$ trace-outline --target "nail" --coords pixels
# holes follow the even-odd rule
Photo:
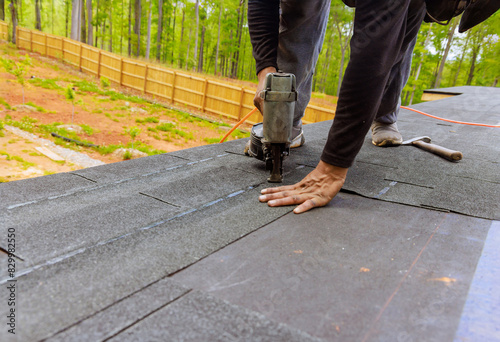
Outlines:
[[[262,195],[264,196],[259,196],[259,200],[264,201],[266,198],[266,196]]]
[[[273,200],[269,201],[268,204],[272,206],[273,205],[277,202]]]

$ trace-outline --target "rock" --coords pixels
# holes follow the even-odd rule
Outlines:
[[[132,113],[147,114],[147,111],[141,108],[136,107],[132,107],[134,108],[131,108],[131,111]]]
[[[174,126],[177,126],[177,123],[169,120],[159,120],[159,124],[170,124]]]
[[[129,148],[122,148],[115,150],[112,154],[113,156],[124,159],[127,155],[131,157],[128,159],[133,159],[147,156],[147,154],[138,150]]]
[[[39,111],[36,108],[29,105],[19,105],[15,107],[17,111],[27,111],[34,112]]]
[[[74,132],[78,134],[84,133],[83,128],[78,125],[59,125],[58,128],[62,128],[68,131]]]

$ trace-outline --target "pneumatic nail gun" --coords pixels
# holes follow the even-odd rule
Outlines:
[[[247,152],[252,156],[265,161],[266,165],[266,170],[272,171],[267,181],[275,183],[283,182],[283,160],[289,155],[292,132],[295,103],[297,99],[296,84],[295,75],[286,73],[270,73],[266,75],[265,88],[260,94],[263,101],[262,109],[263,123],[256,125],[252,128],[250,150]]]

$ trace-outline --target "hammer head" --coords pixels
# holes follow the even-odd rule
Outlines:
[[[426,143],[430,143],[431,141],[430,137],[426,136],[420,136],[422,137],[418,137],[407,140],[402,142],[402,145],[409,145],[416,141],[421,141],[419,140],[426,142]]]

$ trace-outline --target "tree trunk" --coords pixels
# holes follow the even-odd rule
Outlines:
[[[17,13],[15,5],[15,2],[12,0],[9,6],[11,14],[12,30],[12,43],[15,44],[16,44],[16,37],[17,19]]]
[[[96,21],[95,30],[95,41],[94,46],[97,47],[98,47],[99,28],[99,21]],[[99,0],[97,0],[96,7],[96,18],[99,18],[99,13],[100,9]]]
[[[194,59],[193,59],[196,63],[197,59],[198,45],[199,27],[199,0],[196,0],[195,8],[196,22],[195,44],[194,51]]]
[[[338,18],[337,17],[335,22],[339,35],[339,42],[341,49],[341,61],[339,71],[338,83],[337,88],[337,96],[339,96],[341,85],[342,83],[344,67],[346,51],[349,46],[349,42],[353,29],[353,23],[350,23],[349,29],[349,33],[347,35],[344,40],[342,33],[341,26],[341,24]]]
[[[81,1],[79,0],[73,0],[72,3],[72,12],[71,33],[71,39],[78,41],[80,41],[81,29]]]
[[[158,5],[158,24],[157,39],[157,43],[156,60],[160,62],[161,54],[161,46],[163,25],[163,0],[159,0]]]
[[[0,20],[5,20],[5,0],[0,0]]]
[[[468,78],[466,84],[467,85],[471,85],[473,77],[474,77],[475,65],[479,49],[474,49],[473,51],[471,65],[469,72]]]
[[[180,44],[181,48],[183,46],[184,28],[185,13],[185,9],[184,8],[182,14],[181,31]],[[181,57],[182,49],[179,49],[179,54],[178,58],[179,62],[179,68],[182,68],[182,59]]]
[[[236,79],[237,75],[238,66],[239,58],[239,51],[241,47],[242,28],[244,19],[244,8],[245,0],[241,0],[240,5],[238,9],[238,24],[236,36],[238,43],[236,51],[235,51],[231,69],[231,77]]]
[[[422,65],[425,57],[425,52],[420,59],[419,65],[415,76],[414,81],[417,81],[419,77]],[[432,22],[429,26],[429,30],[428,30],[426,38],[424,42],[424,49],[425,49],[430,39],[430,37],[432,30]],[[416,88],[416,84],[414,84],[413,87],[410,98],[409,103],[409,105],[411,105],[413,101],[414,95]]]
[[[132,34],[132,23],[131,25],[132,19],[132,0],[129,0],[129,16],[128,35],[128,55],[130,58],[131,54],[132,44],[131,40]]]
[[[458,78],[461,68],[466,52],[470,36],[470,32],[472,31],[468,31],[465,44],[462,50],[462,53],[457,70],[455,74],[454,80],[452,86],[455,87],[457,82]]]
[[[111,3],[110,10],[110,15],[109,20],[110,24],[109,31],[110,35],[109,42],[109,52],[113,52],[113,35],[112,26],[113,28],[112,21],[112,9],[113,7]]]
[[[92,13],[92,0],[88,0],[86,1],[87,9],[87,14],[88,28],[87,33],[88,31],[87,43],[88,45],[92,45],[93,41],[93,27],[92,22],[93,18]]]
[[[151,41],[151,22],[152,8],[152,4],[150,1],[149,6],[148,20],[147,27],[147,37],[146,56],[146,60],[149,60],[150,51]]]
[[[186,65],[185,69],[188,70],[189,66],[189,53],[191,40],[192,34],[192,29],[190,26],[189,34],[187,50],[186,57]]]
[[[171,57],[170,62],[173,66],[174,62],[174,53],[176,40],[175,37],[176,19],[176,12],[177,6],[177,2],[176,0],[173,12],[173,17],[172,34],[172,38]]]
[[[220,38],[221,25],[221,21],[222,5],[223,1],[221,1],[219,9],[218,28],[218,33],[216,49],[215,64],[214,76],[215,75],[217,75],[218,58],[219,54]]]
[[[40,4],[41,0],[35,0],[35,4],[36,20],[35,29],[42,31],[41,20],[41,8]]]
[[[140,44],[141,36],[140,38],[141,24],[141,14],[142,10],[141,5],[141,0],[135,0],[135,13],[134,32],[137,36],[136,55],[138,58],[140,54]]]
[[[81,37],[80,41],[82,42],[86,42],[87,41],[86,28],[86,12],[84,6],[84,0],[81,0],[80,8],[81,10]]]
[[[70,0],[66,0],[66,8],[65,25],[65,37],[68,37],[69,21],[69,10],[70,4],[69,6]]]
[[[205,31],[206,30],[204,24],[202,27],[202,30],[200,44],[199,58],[198,63],[197,72],[203,72],[203,54],[204,48],[203,50],[204,45],[204,41]]]
[[[104,50],[104,43],[105,33],[105,29],[106,17],[104,17],[101,24],[101,42],[100,49],[103,50]]]
[[[455,31],[456,27],[458,24],[458,18],[454,18],[456,19],[453,19],[453,23],[448,32],[448,36],[447,43],[439,68],[434,86],[434,88],[439,88],[441,81],[442,75],[446,61],[451,45]]]

